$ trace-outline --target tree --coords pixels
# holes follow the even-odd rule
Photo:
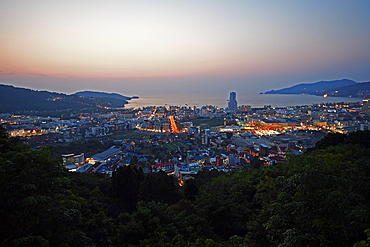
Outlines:
[[[234,235],[242,236],[246,234],[247,228],[247,223],[250,219],[254,206],[253,198],[255,193],[255,177],[251,174],[257,174],[259,170],[253,169],[248,169],[250,170],[240,172],[230,176],[221,176],[216,178],[212,181],[202,186],[198,196],[196,199],[195,204],[201,215],[204,216],[213,228],[215,233],[223,239],[227,239]]]
[[[350,150],[350,146],[329,146],[324,150],[319,150],[291,159],[287,165],[290,168],[284,176],[280,176],[275,179],[277,194],[275,199],[265,206],[263,212],[267,217],[264,226],[270,237],[272,246],[281,242],[284,246],[321,246],[325,245],[338,246],[347,246],[355,241],[370,219],[368,214],[369,210],[369,201],[364,191],[358,190],[358,180],[363,172],[360,165],[355,162],[356,158]]]
[[[141,200],[147,202],[153,201],[165,203],[173,204],[177,202],[181,199],[181,195],[179,190],[179,186],[176,182],[175,178],[172,176],[168,176],[165,172],[161,171],[156,173],[150,173],[146,175],[144,181],[140,184],[140,188],[138,196],[138,200]]]
[[[214,237],[206,220],[194,214],[188,214],[184,211],[180,210],[174,210],[173,207],[163,203],[157,202],[142,202],[142,201],[137,204],[137,210],[131,214],[125,213],[120,214],[118,218],[118,230],[113,242],[117,246],[129,246],[133,245],[148,246],[199,246],[194,244],[198,242],[203,242],[208,238]]]
[[[184,185],[184,194],[185,198],[189,200],[194,201],[199,192],[199,188],[195,179],[190,179],[186,181]]]
[[[119,167],[112,175],[111,195],[114,199],[118,199],[118,200],[126,211],[131,212],[135,210],[138,199],[137,198],[140,186],[141,179],[143,178],[142,170],[135,167],[134,168],[131,165],[127,166]]]
[[[345,138],[346,140],[346,136],[345,134],[337,133],[329,133],[322,139],[318,142],[316,144],[314,149],[323,149],[330,146],[334,146],[344,142]]]
[[[355,243],[354,246],[355,247],[369,247],[370,245],[370,229],[367,229],[364,231],[367,237],[367,239],[365,240],[360,241]]]
[[[81,223],[81,200],[72,194],[69,188],[69,181],[66,177],[67,171],[56,162],[52,160],[50,152],[39,150],[33,150],[26,146],[21,144],[19,140],[10,138],[5,134],[3,129],[0,127],[0,141],[1,145],[0,162],[0,167],[2,171],[0,177],[0,213],[2,216],[2,224],[0,224],[0,243],[4,246],[30,246],[34,245],[55,246],[79,246],[91,243],[84,233],[79,230]]]

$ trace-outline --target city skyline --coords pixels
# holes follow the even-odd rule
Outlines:
[[[191,93],[204,91],[210,94],[231,91],[255,93],[291,86],[298,83],[347,78],[357,81],[370,81],[370,19],[369,14],[370,6],[367,1],[282,1],[277,2],[241,1],[155,1],[137,1],[133,2],[111,1],[26,1],[0,1],[0,83],[39,90],[45,90],[69,93],[85,90],[116,92],[126,95],[146,95],[164,93]]]

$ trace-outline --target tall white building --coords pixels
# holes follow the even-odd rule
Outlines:
[[[236,92],[230,92],[230,96],[228,102],[228,110],[231,111],[237,111],[238,107],[237,106],[236,96]]]
[[[362,112],[370,115],[370,99],[364,99],[363,102]]]

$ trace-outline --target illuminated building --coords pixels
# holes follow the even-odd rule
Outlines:
[[[218,166],[223,166],[224,165],[223,160],[221,156],[217,156],[215,160],[215,165]]]
[[[364,99],[363,102],[362,112],[368,114],[370,114],[370,99]]]
[[[100,153],[96,154],[91,157],[86,159],[85,162],[92,164],[94,164],[98,162],[105,163],[109,161],[118,157],[118,156],[121,152],[120,148],[115,148],[117,147],[113,146],[112,147]]]
[[[151,166],[152,172],[156,172],[163,171],[167,173],[170,173],[174,171],[175,167],[175,165],[171,163],[166,163],[164,164],[159,164],[153,165]]]
[[[63,154],[62,156],[63,164],[64,166],[72,164],[76,164],[79,165],[83,164],[85,159],[84,157],[84,153],[82,153],[78,155],[72,154]]]
[[[234,112],[238,110],[236,98],[236,92],[230,92],[230,96],[228,102],[228,110],[230,111],[234,111]]]
[[[247,105],[249,106],[243,106],[245,105],[238,107],[238,111],[241,112],[246,112],[251,111],[252,107],[251,109],[251,106]]]
[[[202,117],[208,117],[209,113],[208,108],[205,106],[203,106],[200,110],[200,114],[198,114]]]

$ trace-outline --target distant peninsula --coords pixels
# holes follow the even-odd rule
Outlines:
[[[74,94],[73,95],[88,97],[101,98],[112,98],[124,100],[130,100],[135,97],[135,98],[138,96],[131,97],[125,96],[115,93],[95,92],[97,91],[82,91]]]
[[[321,81],[313,83],[304,83],[298,84],[294,86],[277,90],[273,90],[265,92],[264,94],[305,94],[321,96],[344,97],[363,97],[370,98],[370,82],[363,82],[359,83],[352,80],[346,79],[340,79],[342,80],[325,81]]]
[[[121,108],[133,98],[115,93],[110,93],[86,91],[69,95],[60,93],[44,91],[40,91],[0,84],[0,113],[19,113],[30,112],[69,111],[93,110],[110,109]]]

